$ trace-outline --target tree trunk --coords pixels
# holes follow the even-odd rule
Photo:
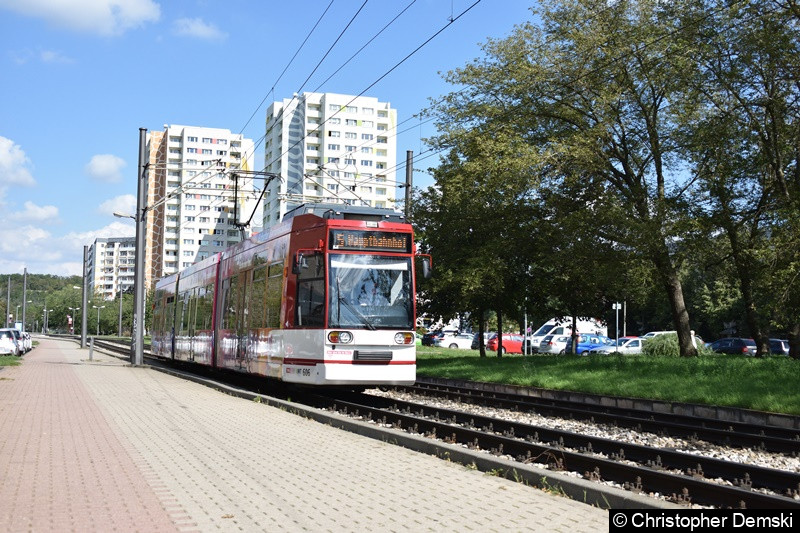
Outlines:
[[[484,313],[483,309],[478,311],[479,333],[479,349],[480,357],[485,358],[486,356],[485,343],[485,330]]]
[[[573,312],[572,321],[572,328],[570,338],[570,352],[573,354],[577,354],[577,348],[579,333],[577,329],[577,318]]]
[[[789,328],[788,337],[789,345],[790,349],[789,356],[793,359],[800,360],[800,323],[796,323]]]
[[[736,229],[732,222],[732,215],[725,204],[723,211],[728,220],[724,224],[731,247],[731,251],[739,282],[742,299],[744,303],[746,320],[751,335],[755,340],[757,347],[756,357],[764,357],[769,351],[769,340],[759,320],[753,293],[753,279],[756,274],[756,270],[752,262],[748,260],[742,250]]]
[[[662,249],[653,259],[656,267],[668,296],[674,326],[677,333],[680,353],[680,357],[693,357],[699,355],[694,345],[689,320],[689,315],[685,305],[681,284],[679,278],[666,249]]]
[[[498,310],[497,313],[498,333],[497,331],[498,338],[497,358],[502,358],[503,347],[502,340],[502,334],[503,330],[502,323],[502,311]]]

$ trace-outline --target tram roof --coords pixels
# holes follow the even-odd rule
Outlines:
[[[335,219],[397,222],[401,223],[405,222],[405,217],[403,213],[387,208],[381,208],[330,203],[305,203],[289,211],[284,215],[283,220],[287,220],[296,216],[307,214],[313,214],[324,219]]]

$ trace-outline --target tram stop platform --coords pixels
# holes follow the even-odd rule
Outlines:
[[[39,337],[37,347],[22,358],[22,365],[0,369],[0,532],[95,531],[187,532],[224,531],[528,531],[595,532],[608,530],[608,511],[395,445],[344,431],[257,401],[247,400],[147,367],[131,367],[126,361],[95,351],[90,362],[89,351],[70,341]]]

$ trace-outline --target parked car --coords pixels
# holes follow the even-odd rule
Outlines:
[[[522,346],[524,338],[521,334],[502,333],[502,340],[503,348],[502,353],[522,353]],[[487,343],[487,349],[493,351],[498,351],[498,337],[497,335]]]
[[[23,351],[17,341],[12,329],[10,328],[0,328],[0,354],[20,356]]]
[[[789,355],[789,347],[788,340],[778,339],[774,339],[770,338],[769,341],[769,349],[771,354],[784,355]]]
[[[720,353],[734,354],[755,355],[757,350],[756,344],[754,340],[745,338],[723,338],[713,342],[708,346],[714,351]]]
[[[466,349],[471,349],[474,334],[464,333],[451,334],[447,333],[442,338],[435,340],[435,345],[439,347]]]
[[[9,328],[16,340],[20,350],[21,350],[22,354],[27,353],[28,349],[29,349],[24,336],[22,332],[15,328]]]
[[[530,347],[525,353],[536,353],[541,343],[545,336],[550,335],[556,336],[571,335],[572,331],[572,318],[554,317],[549,320],[528,337],[526,344],[530,343]],[[581,331],[603,335],[607,334],[607,329],[600,320],[586,317],[578,317],[576,320],[577,331]]]
[[[471,345],[471,349],[475,350],[479,350],[480,334],[475,332]],[[487,346],[489,340],[497,335],[495,332],[484,332],[484,346]]]
[[[23,341],[24,349],[27,352],[31,350],[32,348],[32,339],[31,334],[25,331],[22,331],[21,333]]]
[[[642,354],[643,339],[636,337],[620,337],[616,343],[608,345],[600,346],[589,351],[590,354],[608,355],[609,354]]]
[[[570,335],[546,335],[540,343],[537,351],[540,353],[564,354],[570,341]]]
[[[641,336],[641,338],[646,339],[648,339],[659,335],[668,334],[677,334],[677,332],[673,330],[671,331],[652,331],[648,332]]]
[[[421,342],[422,346],[434,346],[437,340],[441,339],[446,333],[452,333],[454,334],[458,332],[454,330],[442,331],[444,330],[436,330],[427,333],[423,335]]]
[[[589,355],[590,350],[612,344],[614,341],[605,336],[597,335],[580,334],[578,340],[577,349],[576,353],[579,355]],[[568,349],[567,353],[569,353]]]

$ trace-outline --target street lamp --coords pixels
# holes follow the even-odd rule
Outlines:
[[[43,332],[45,335],[48,334],[49,325],[48,322],[48,318],[49,313],[53,311],[53,309],[43,309],[44,315]]]
[[[74,334],[75,314],[77,313],[74,313],[82,308],[78,307],[68,307],[68,308],[71,312],[71,325],[70,323],[71,334]]]
[[[100,309],[102,309],[106,307],[104,306],[97,306],[93,305],[92,307],[96,309],[97,309],[97,330],[96,335],[99,336],[99,327],[100,313]]]

